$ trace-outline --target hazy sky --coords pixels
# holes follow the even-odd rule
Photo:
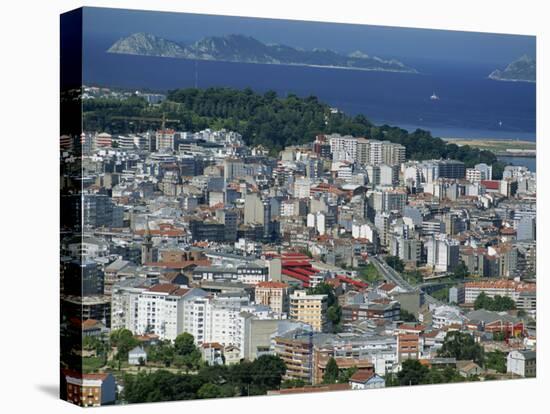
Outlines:
[[[500,65],[508,63],[524,54],[535,57],[536,49],[534,36],[526,36],[418,29],[280,20],[177,13],[138,11],[117,9],[85,8],[84,17],[85,38],[116,40],[121,37],[137,32],[146,32],[172,40],[186,43],[190,43],[206,36],[222,35],[235,33],[248,35],[267,43],[279,43],[307,49],[318,48],[325,48],[347,53],[356,50],[383,57],[393,57],[412,60],[419,59],[472,62]]]

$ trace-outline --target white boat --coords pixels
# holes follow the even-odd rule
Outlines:
[[[431,100],[438,100],[440,99],[439,96],[436,95],[434,91],[433,93],[430,97]]]

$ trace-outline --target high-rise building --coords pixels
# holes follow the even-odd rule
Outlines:
[[[396,186],[399,182],[399,165],[382,164],[379,166],[380,174],[380,185],[385,186]]]
[[[371,140],[363,138],[357,138],[357,156],[355,160],[358,163],[362,165],[378,165],[382,164],[393,165],[399,165],[405,161],[406,152],[406,148],[402,145],[386,141]]]
[[[327,159],[331,158],[331,146],[326,136],[324,135],[317,135],[315,140],[313,144],[313,151],[321,157],[323,158],[327,158]]]
[[[427,264],[432,267],[435,272],[446,272],[453,271],[459,263],[459,245],[458,241],[448,238],[444,235],[440,235],[436,236],[432,235],[426,243],[427,249]]]
[[[517,231],[517,237],[516,237],[518,241],[525,240],[536,240],[536,217],[533,215],[525,215],[518,220],[516,225]]]
[[[328,295],[308,295],[306,291],[295,291],[290,297],[290,319],[297,320],[311,325],[314,330],[320,332],[325,331],[328,325],[327,314],[327,305]]]
[[[332,156],[333,161],[346,161],[355,162],[357,158],[357,138],[349,135],[343,136],[337,134],[334,134],[327,136],[329,140]]]
[[[156,151],[174,151],[176,142],[176,132],[172,129],[164,129],[156,131]]]

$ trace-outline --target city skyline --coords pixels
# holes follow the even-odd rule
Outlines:
[[[536,228],[537,174],[529,167],[536,158],[536,141],[530,130],[534,117],[535,61],[524,57],[505,67],[492,65],[534,41],[526,37],[252,19],[86,8],[65,14],[65,22],[81,21],[84,48],[67,41],[75,54],[84,54],[83,67],[69,88],[61,91],[60,182],[61,398],[81,406],[348,390],[372,390],[389,387],[516,379],[536,377],[537,323]],[[272,47],[275,28],[290,28],[280,42],[297,47],[313,47],[315,28],[327,28],[321,42],[340,31],[332,45],[344,43],[354,31],[373,34],[394,33],[383,46],[389,50],[405,35],[418,45],[423,37],[433,52],[447,44],[446,61],[460,40],[482,39],[474,52],[464,49],[457,59],[482,65],[438,74],[371,57]],[[205,41],[192,47],[170,42],[226,33],[248,34],[267,44],[239,36]],[[171,37],[177,22],[202,23],[225,22],[213,29],[178,28],[179,38]],[[464,136],[431,134],[432,126],[466,131]],[[370,117],[376,107],[393,107],[393,114]],[[487,55],[487,49],[513,44],[512,50]],[[153,25],[164,23],[164,32],[133,29]],[[92,81],[115,71],[109,85]],[[168,80],[176,87],[153,88],[157,80]],[[475,136],[479,132],[499,132],[493,140]],[[309,78],[315,80],[304,90],[293,89]],[[137,87],[126,87],[124,78],[141,81]],[[199,82],[196,69],[199,60],[204,68]],[[402,128],[409,121],[426,127]],[[86,48],[102,37],[99,47]],[[387,115],[398,122],[380,122]],[[102,25],[89,25],[103,16]],[[358,49],[348,41],[348,52]]]

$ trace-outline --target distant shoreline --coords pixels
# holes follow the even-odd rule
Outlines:
[[[491,80],[505,82],[519,82],[532,83],[536,83],[536,80],[520,79],[510,79],[502,78],[494,76],[488,76],[487,78]]]
[[[477,138],[473,139],[465,138],[441,138],[448,143],[453,143],[459,146],[467,145],[473,147],[493,152],[498,156],[513,157],[536,157],[536,141],[532,141],[508,139],[501,139],[495,138],[481,139]]]
[[[214,59],[196,58],[172,56],[168,56],[148,54],[128,52],[119,52],[106,50],[105,53],[116,55],[125,55],[145,57],[149,57],[171,59],[204,62],[221,62],[226,63],[249,64],[285,66],[320,68],[325,69],[337,69],[362,71],[373,72],[386,72],[412,74],[420,74],[420,72],[414,68],[408,69],[396,69],[376,67],[369,68],[350,66],[324,65],[320,64],[313,64],[294,62],[271,62],[249,61],[228,60],[220,59]]]

